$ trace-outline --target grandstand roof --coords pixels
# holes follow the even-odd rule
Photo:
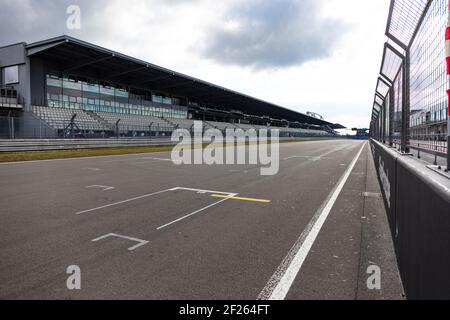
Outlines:
[[[241,93],[183,74],[131,57],[121,54],[87,42],[64,35],[50,39],[26,45],[28,56],[38,56],[54,61],[63,72],[76,74],[81,71],[91,74],[97,79],[109,82],[125,83],[133,87],[163,92],[175,96],[186,97],[193,101],[212,105],[218,107],[230,107],[241,110],[245,113],[281,119],[285,119],[290,121],[318,125],[327,125],[334,129],[343,129],[342,125],[330,123]]]

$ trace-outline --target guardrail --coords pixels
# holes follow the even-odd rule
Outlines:
[[[13,140],[0,140],[0,152],[36,151],[66,150],[83,149],[124,147],[140,147],[159,146],[174,145],[177,143],[171,142],[171,138],[155,139],[122,139],[112,138],[110,139],[35,139]]]
[[[174,146],[178,144],[177,142],[172,142],[170,137],[165,138],[154,138],[128,139],[124,138],[96,139],[34,139],[0,140],[0,152],[40,151],[65,150],[87,149],[104,148],[140,147],[161,146]],[[304,141],[319,140],[342,139],[342,137],[312,137],[294,138],[280,138],[280,141]]]

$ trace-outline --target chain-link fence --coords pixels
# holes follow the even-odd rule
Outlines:
[[[446,34],[449,18],[449,0],[392,0],[388,21],[386,33],[389,39],[385,45],[379,79],[377,83],[371,126],[371,137],[388,144],[404,153],[412,153],[422,158],[424,154],[432,154],[431,161],[438,165],[438,158],[447,159],[444,163],[450,168],[449,150],[449,116],[447,91],[449,82],[446,67],[446,38],[450,36],[450,31]]]

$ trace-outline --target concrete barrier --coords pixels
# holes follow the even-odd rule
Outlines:
[[[404,155],[372,139],[371,146],[374,157],[386,207],[400,271],[406,294],[409,299],[450,299],[450,179],[428,168],[426,164],[410,156]]]

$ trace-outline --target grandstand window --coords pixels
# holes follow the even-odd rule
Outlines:
[[[102,94],[114,96],[114,88],[109,87],[105,86],[101,86],[100,89],[100,93]]]
[[[152,94],[148,91],[139,89],[127,89],[119,85],[115,85],[84,78],[79,78],[69,75],[59,76],[55,74],[46,74],[47,92],[47,101],[49,106],[61,107],[73,109],[83,108],[88,110],[111,112],[124,114],[143,115],[158,117],[179,118],[187,118],[187,108],[175,108],[174,105],[181,105],[181,98],[173,98],[161,95]],[[153,105],[155,103],[160,105]]]
[[[81,91],[81,83],[76,82],[76,80],[72,78],[64,78],[63,81],[63,88],[68,89],[78,90]]]
[[[91,83],[83,83],[83,84],[82,88],[83,92],[89,92],[98,94],[100,90],[99,86],[97,84]]]
[[[47,85],[50,86],[56,87],[60,88],[62,85],[62,80],[55,76],[47,75]]]
[[[115,92],[115,96],[118,97],[128,98],[128,92],[126,90],[122,89],[116,89]]]
[[[161,103],[163,102],[163,98],[162,96],[152,95],[152,101],[157,103]]]

